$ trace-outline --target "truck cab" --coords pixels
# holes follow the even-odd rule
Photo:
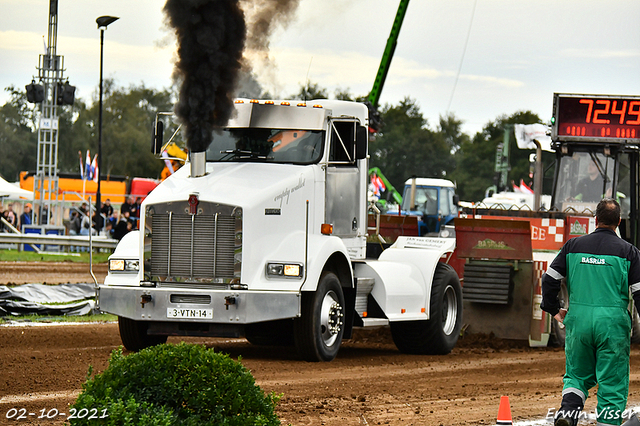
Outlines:
[[[225,127],[214,130],[213,141],[204,152],[190,152],[189,163],[161,183],[143,202],[140,231],[127,234],[110,258],[108,276],[99,288],[99,309],[118,315],[120,334],[125,348],[136,350],[165,341],[168,335],[245,337],[253,344],[294,345],[302,358],[309,361],[330,361],[336,356],[343,338],[349,338],[353,327],[389,325],[400,350],[413,353],[448,353],[454,347],[462,325],[462,298],[459,280],[452,268],[440,261],[455,250],[455,241],[449,239],[401,237],[377,259],[367,259],[368,109],[361,103],[326,100],[303,102],[237,99],[233,116]]]
[[[405,183],[403,197],[402,210],[404,214],[415,215],[420,217],[418,222],[419,230],[419,235],[437,235],[445,225],[452,224],[453,219],[458,216],[458,198],[455,192],[455,187],[454,183],[445,179],[429,178],[410,178]]]

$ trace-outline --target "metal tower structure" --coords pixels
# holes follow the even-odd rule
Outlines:
[[[38,125],[38,146],[36,174],[34,180],[34,191],[36,195],[34,212],[39,224],[46,225],[53,224],[62,225],[62,213],[59,208],[53,208],[59,206],[58,190],[59,186],[58,175],[58,142],[59,138],[58,125],[58,110],[60,93],[63,89],[64,57],[57,55],[58,0],[50,0],[48,34],[46,50],[44,54],[39,55],[38,78],[44,89],[44,99],[41,103],[40,109],[41,113]],[[51,216],[55,210],[55,219]]]

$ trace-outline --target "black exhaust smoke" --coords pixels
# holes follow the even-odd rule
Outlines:
[[[242,66],[242,55],[246,34],[244,15],[238,0],[167,0],[164,9],[170,25],[174,28],[178,43],[178,59],[175,66],[174,77],[181,81],[180,98],[174,111],[185,127],[188,147],[191,152],[205,152],[212,140],[214,127],[226,125],[233,110],[233,94],[239,71]]]
[[[242,0],[242,6],[248,17],[247,21],[248,23],[247,48],[261,52],[266,57],[268,56],[269,44],[269,39],[277,25],[285,27],[290,21],[299,4],[299,0]]]
[[[174,28],[178,44],[178,59],[175,66],[174,77],[181,85],[180,98],[174,110],[185,128],[187,144],[191,153],[204,153],[212,141],[214,128],[226,125],[233,111],[233,98],[241,70],[250,74],[250,66],[242,59],[246,40],[249,49],[261,52],[268,58],[269,37],[275,25],[287,25],[300,0],[167,0],[164,9],[170,26]],[[243,10],[247,10],[249,31]],[[204,155],[197,155],[198,161],[204,162]],[[198,166],[199,171],[205,169],[203,164]]]

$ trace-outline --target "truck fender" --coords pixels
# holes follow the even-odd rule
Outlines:
[[[139,249],[141,246],[141,241],[140,240],[141,236],[141,232],[138,230],[134,230],[124,235],[124,236],[117,245],[113,253],[108,257],[121,258],[140,258],[140,253]]]
[[[109,256],[109,260],[114,259],[128,259],[141,260],[140,248],[142,243],[140,240],[142,236],[141,232],[137,230],[128,233],[123,237],[117,245],[113,253]],[[124,273],[108,273],[104,282],[105,285],[117,285],[138,286],[140,281],[142,280],[142,264],[141,262],[138,274]]]
[[[315,291],[322,273],[325,269],[329,269],[336,273],[340,279],[343,286],[348,285],[349,289],[353,287],[353,277],[350,259],[348,252],[343,242],[340,238],[331,236],[310,235],[309,240],[306,267],[306,277],[299,291]]]
[[[314,235],[309,237],[309,249],[307,264],[307,276],[300,289],[300,291],[312,292],[317,290],[318,285],[322,275],[326,271],[330,271],[336,274],[340,282],[342,287],[345,305],[345,325],[343,339],[351,339],[355,312],[355,301],[356,297],[354,285],[353,271],[349,255],[345,245],[341,239],[337,237],[330,237]]]
[[[442,257],[455,249],[455,239],[441,238],[407,237],[399,237],[396,243],[382,253],[378,259],[356,264],[356,276],[361,277],[373,278],[375,282],[371,294],[390,321],[426,320],[430,318],[430,308],[431,290],[436,266]]]

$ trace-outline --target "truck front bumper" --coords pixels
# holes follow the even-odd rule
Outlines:
[[[274,320],[299,317],[301,300],[299,292],[279,291],[215,290],[118,286],[109,286],[101,285],[98,291],[99,310],[134,320],[172,322],[186,322],[228,324],[246,324]]]

